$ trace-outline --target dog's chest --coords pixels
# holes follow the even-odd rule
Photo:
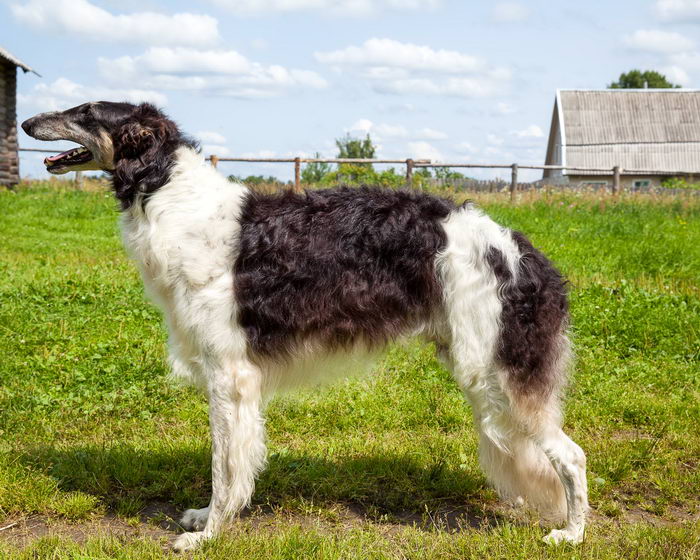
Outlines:
[[[168,220],[150,220],[144,215],[133,215],[124,220],[122,228],[125,246],[138,265],[145,285],[149,291],[155,291],[157,295],[162,296],[173,290],[181,279],[182,269],[182,257],[180,243],[175,239],[174,232],[169,232]]]
[[[233,287],[231,278],[233,261],[232,252],[233,236],[229,222],[216,219],[215,215],[195,219],[179,213],[155,213],[148,215],[141,213],[133,213],[123,220],[122,226],[124,243],[138,265],[148,294],[168,315],[191,314],[192,307],[202,300],[201,293],[211,291],[212,286],[230,286],[231,299]],[[224,276],[227,281],[222,283]]]

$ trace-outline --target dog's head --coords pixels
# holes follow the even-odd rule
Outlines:
[[[28,135],[41,140],[67,140],[75,142],[81,146],[44,159],[48,172],[55,174],[84,170],[101,170],[112,174],[115,192],[125,208],[129,207],[138,193],[149,194],[164,184],[167,180],[173,153],[181,144],[194,145],[183,137],[176,125],[154,106],[146,103],[139,105],[101,101],[86,103],[62,112],[42,113],[23,122],[21,126]]]

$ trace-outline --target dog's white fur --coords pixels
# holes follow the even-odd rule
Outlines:
[[[208,508],[186,511],[181,523],[194,531],[179,535],[173,547],[184,551],[217,534],[224,520],[249,504],[256,477],[266,462],[263,402],[285,377],[279,367],[252,362],[248,356],[245,336],[237,322],[233,267],[238,245],[240,208],[246,187],[229,182],[190,148],[182,147],[176,153],[176,162],[169,182],[150,196],[145,207],[137,201],[123,215],[122,227],[124,242],[140,268],[148,293],[164,312],[169,332],[170,358],[173,374],[201,388],[209,398],[212,445],[212,498]],[[492,246],[501,250],[514,276],[517,272],[518,249],[508,232],[471,206],[454,211],[443,224],[449,242],[436,261],[444,292],[446,315],[434,325],[426,325],[426,332],[438,331],[446,344],[441,354],[472,406],[480,437],[480,461],[490,481],[505,498],[547,507],[557,515],[567,511],[566,529],[552,531],[546,538],[551,542],[582,540],[587,506],[584,452],[560,430],[558,395],[553,395],[533,417],[518,411],[504,381],[506,372],[494,366],[501,308],[497,290],[497,279],[487,265],[485,252]],[[325,358],[323,348],[310,344],[291,368],[301,373],[292,378],[307,377],[305,369]]]

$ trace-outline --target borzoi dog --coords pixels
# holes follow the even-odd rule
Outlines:
[[[161,111],[148,104],[90,102],[68,110],[37,115],[21,124],[28,135],[41,140],[71,140],[82,146],[45,159],[47,170],[55,175],[75,170],[102,170],[111,175],[114,193],[121,206],[123,241],[139,267],[148,293],[165,313],[173,374],[200,387],[209,399],[212,446],[212,496],[208,508],[186,511],[181,524],[190,531],[178,536],[173,547],[184,551],[217,534],[225,520],[247,506],[266,457],[263,405],[274,389],[322,374],[330,360],[375,351],[401,337],[420,335],[433,342],[472,407],[480,441],[479,458],[488,479],[505,500],[530,504],[567,525],[546,535],[549,542],[581,542],[588,504],[584,452],[561,430],[561,401],[570,357],[567,296],[561,274],[523,235],[500,226],[471,204],[456,206],[448,200],[416,192],[370,188],[337,188],[299,193],[259,194],[226,179],[207,163],[191,141]]]

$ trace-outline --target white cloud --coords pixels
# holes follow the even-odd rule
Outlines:
[[[499,115],[507,115],[511,114],[515,112],[515,110],[512,106],[508,104],[503,102],[498,102],[495,107],[494,112]]]
[[[415,136],[419,139],[432,140],[443,140],[448,138],[448,135],[446,133],[430,128],[425,128],[418,130]]]
[[[374,125],[372,121],[368,119],[362,118],[357,121],[350,126],[346,131],[349,132],[360,132],[366,134],[370,132]]]
[[[533,124],[529,126],[524,129],[516,131],[511,131],[511,134],[520,138],[540,138],[544,137],[543,130],[538,126]]]
[[[444,156],[438,149],[429,143],[424,141],[416,141],[407,143],[408,155],[414,159],[428,159],[434,162],[444,161]]]
[[[492,145],[485,148],[484,148],[483,152],[485,155],[502,157],[502,156],[507,153],[505,152],[500,148]],[[502,140],[499,142],[502,143]]]
[[[225,144],[226,138],[221,134],[217,132],[213,131],[199,131],[194,134],[194,137],[203,142],[215,144]]]
[[[529,9],[517,2],[502,2],[495,5],[493,12],[494,21],[507,23],[524,21],[529,15]]]
[[[471,143],[467,142],[461,142],[456,145],[455,148],[458,152],[465,152],[470,154],[474,153],[478,151]]]
[[[150,102],[163,107],[167,102],[167,97],[161,93],[146,89],[116,89],[98,86],[86,86],[73,82],[66,78],[59,78],[50,84],[42,83],[35,85],[30,94],[18,94],[18,100],[20,104],[30,106],[41,111],[64,110],[90,100],[113,101],[126,101],[134,103]]]
[[[392,94],[414,94],[468,97],[492,95],[502,90],[511,77],[509,70],[505,68],[491,67],[481,58],[456,51],[444,50],[386,39],[373,38],[366,41],[361,46],[351,46],[331,52],[316,52],[315,56],[318,61],[329,65],[338,72],[347,72],[358,75],[368,81],[376,92]]]
[[[353,133],[360,133],[361,135],[370,134],[372,138],[380,141],[406,138],[410,138],[416,140],[443,140],[449,137],[444,132],[429,128],[424,128],[414,131],[409,131],[405,126],[385,123],[375,123],[370,120],[365,118],[361,118],[346,129],[346,132]]]
[[[124,56],[114,59],[98,58],[98,68],[105,79],[117,83],[139,83],[151,88],[170,90],[206,91],[212,94],[246,98],[259,98],[279,96],[290,90],[303,88],[320,89],[327,86],[326,81],[319,75],[311,71],[287,68],[277,65],[265,65],[249,60],[234,50],[202,50],[180,47],[154,47],[137,56]]]
[[[202,153],[208,156],[213,154],[221,157],[225,157],[230,156],[232,152],[228,147],[224,145],[212,144],[203,144],[201,147]]]
[[[146,71],[150,73],[162,74],[185,75],[189,73],[212,74],[237,74],[251,71],[251,63],[242,55],[235,51],[229,50],[202,50],[180,47],[173,48],[167,47],[152,47],[142,54],[134,57],[130,56],[123,56],[113,60],[100,59],[114,64],[117,71],[124,71],[131,74],[140,71]]]
[[[280,157],[275,151],[270,150],[266,150],[262,150],[245,152],[240,155],[241,158],[248,158],[253,159],[257,158],[266,159],[272,159]]]
[[[668,54],[688,51],[693,48],[694,42],[681,34],[676,32],[657,30],[638,30],[633,33],[625,37],[623,41],[629,47],[636,50]]]
[[[655,11],[660,18],[665,21],[677,21],[681,22],[696,21],[700,21],[700,0],[657,0],[655,7]]]
[[[490,145],[495,146],[499,146],[503,144],[504,140],[500,137],[494,134],[488,134],[487,137],[487,143]]]
[[[661,67],[661,73],[671,82],[682,86],[687,87],[691,81],[687,71],[683,68],[679,66],[673,65]]]
[[[400,125],[378,124],[374,129],[379,139],[380,138],[404,138],[408,136],[408,132],[406,128]]]
[[[126,15],[116,15],[85,0],[30,0],[29,2],[11,4],[10,9],[17,20],[36,30],[52,33],[68,34],[84,39],[103,42],[119,42],[131,44],[203,46],[211,44],[219,40],[218,22],[215,18],[202,14],[180,13],[169,15],[152,12],[139,12]]]
[[[700,71],[700,52],[696,51],[691,52],[680,53],[670,56],[669,59],[673,66],[679,67],[685,71]]]
[[[485,64],[480,58],[455,51],[443,50],[435,50],[430,47],[401,42],[390,39],[380,39],[374,38],[366,41],[360,46],[350,46],[336,51],[315,53],[316,59],[327,64],[340,67],[346,66],[367,67],[374,77],[386,77],[404,76],[403,71],[411,70],[458,74],[480,70],[484,68]]]
[[[385,10],[404,11],[431,10],[440,5],[441,0],[212,0],[218,5],[225,8],[234,13],[241,15],[254,15],[274,13],[285,13],[305,11],[324,12],[334,15],[363,16],[374,14]]]

